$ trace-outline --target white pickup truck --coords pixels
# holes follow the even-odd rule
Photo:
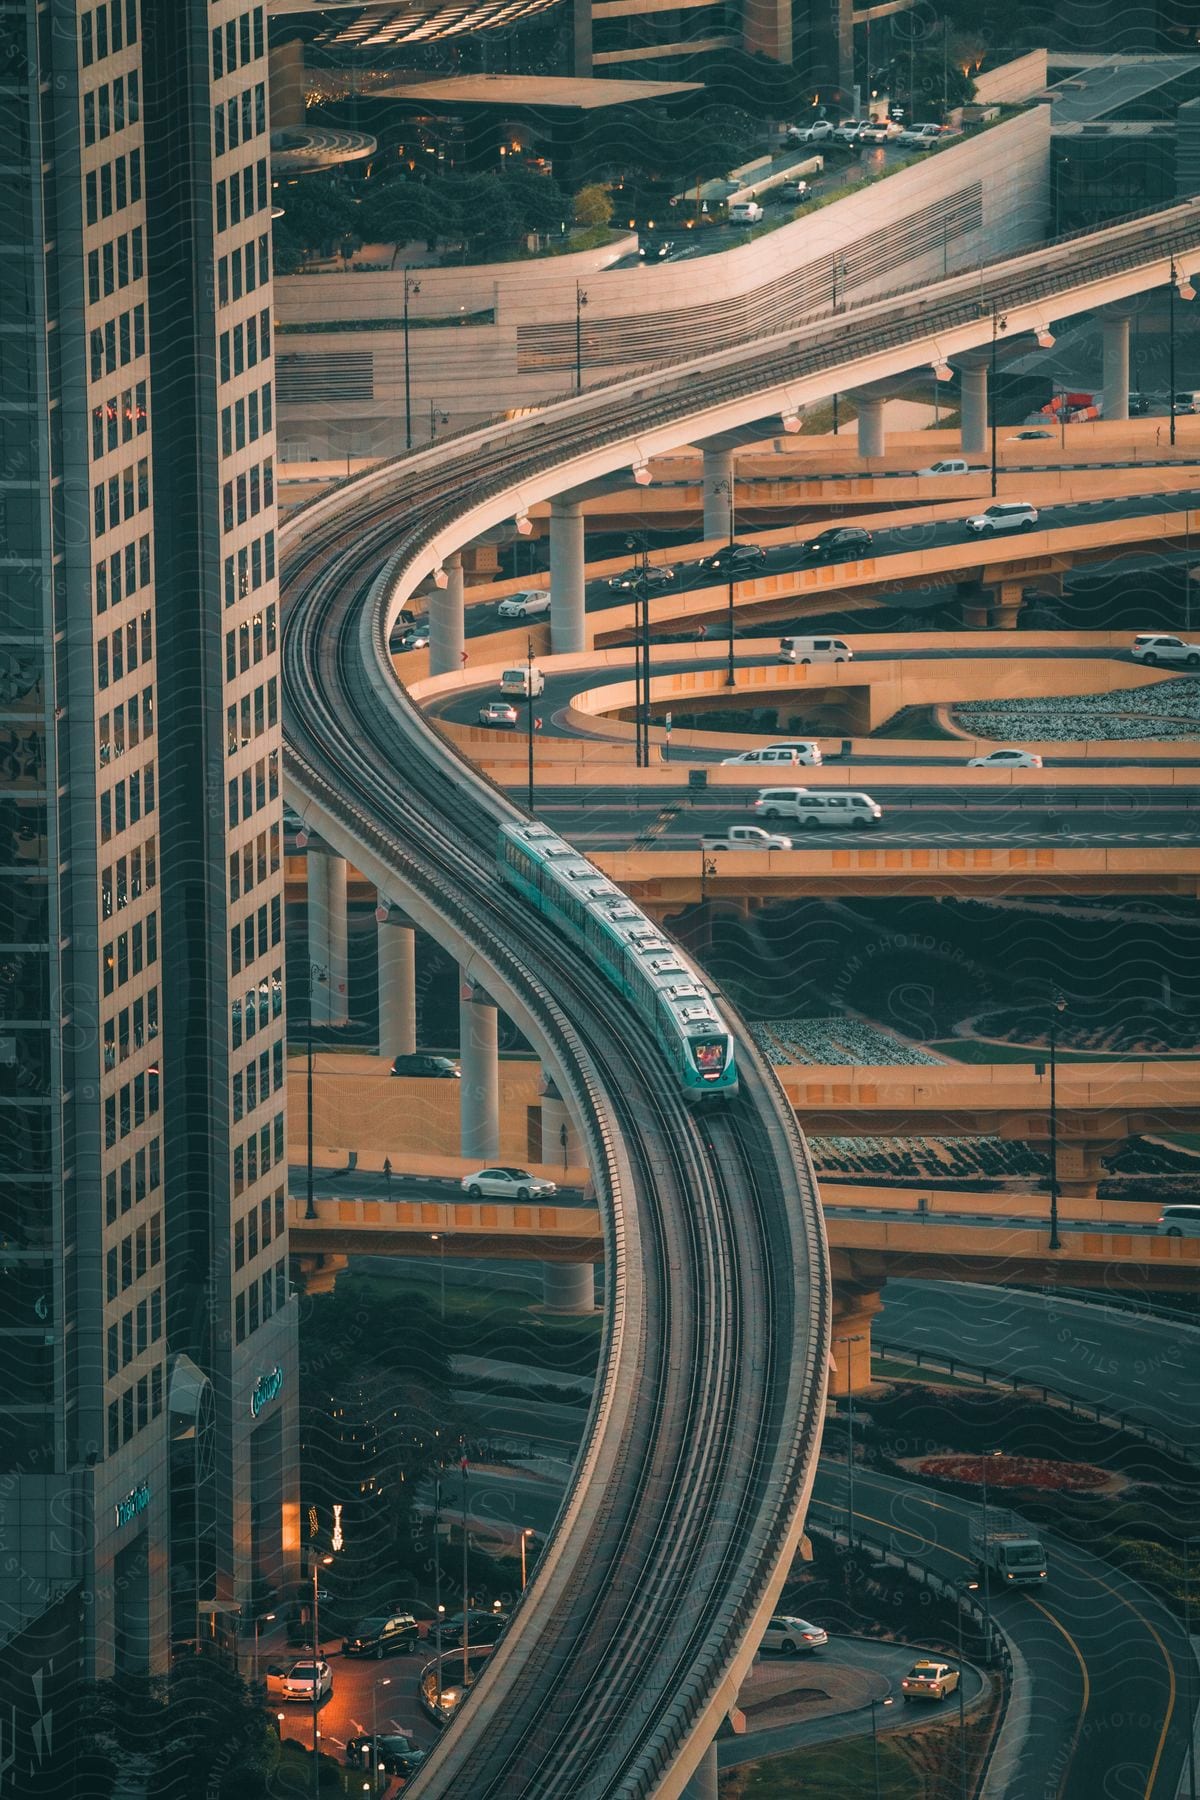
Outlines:
[[[792,839],[784,834],[769,832],[754,825],[731,825],[721,836],[706,836],[702,838],[703,851],[712,851],[746,849],[767,850],[788,850],[794,847]]]

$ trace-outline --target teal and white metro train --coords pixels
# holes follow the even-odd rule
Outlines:
[[[689,1102],[734,1098],[738,1082],[733,1040],[712,995],[696,971],[621,890],[577,850],[544,825],[501,826],[497,854],[502,876],[568,937],[583,945],[613,985],[649,1023]]]

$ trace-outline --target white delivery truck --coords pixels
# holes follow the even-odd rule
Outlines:
[[[543,693],[545,685],[545,677],[541,670],[526,664],[503,670],[501,681],[501,692],[506,695],[514,695],[526,698],[531,696],[535,698]]]
[[[1010,1512],[989,1509],[972,1522],[970,1532],[971,1549],[982,1571],[985,1567],[998,1575],[1006,1585],[1033,1585],[1045,1580],[1047,1575],[1045,1551],[1035,1530]]]

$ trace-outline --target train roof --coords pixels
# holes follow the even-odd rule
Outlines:
[[[700,975],[622,889],[577,850],[544,824],[502,825],[502,834],[521,843],[525,850],[554,871],[555,877],[569,887],[599,920],[627,954],[634,956],[653,988],[660,993],[681,1031],[692,1037],[726,1029],[710,991]]]

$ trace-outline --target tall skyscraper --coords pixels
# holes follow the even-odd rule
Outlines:
[[[227,0],[0,0],[0,1039],[0,1645],[77,1590],[84,1673],[165,1668],[172,1643],[231,1634],[260,1594],[281,1592],[297,1551],[295,1308],[289,1304],[285,1211],[282,813],[275,524],[266,9]]]

